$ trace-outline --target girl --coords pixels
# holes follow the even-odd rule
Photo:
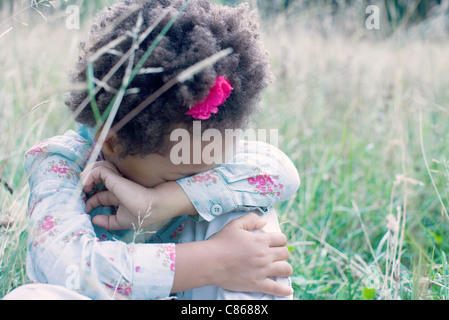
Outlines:
[[[215,163],[174,164],[171,157],[174,144],[170,137],[172,130],[182,128],[191,133],[195,120],[201,120],[202,131],[212,128],[221,132],[244,127],[256,108],[259,98],[269,79],[268,58],[260,43],[255,16],[244,6],[233,8],[210,5],[208,1],[197,0],[188,2],[172,0],[140,1],[135,0],[117,4],[101,12],[92,26],[89,40],[73,73],[74,82],[94,82],[99,90],[72,91],[66,102],[80,124],[78,134],[72,131],[38,144],[25,155],[25,168],[29,176],[30,190],[30,236],[27,259],[27,273],[34,282],[58,284],[92,298],[127,297],[138,299],[161,298],[177,292],[186,292],[179,297],[196,298],[232,298],[231,292],[266,292],[268,298],[291,295],[292,291],[285,281],[292,269],[285,261],[288,256],[285,236],[280,234],[273,205],[292,196],[300,183],[294,165],[279,150],[260,143],[239,145],[235,139],[230,146],[233,151],[225,164],[219,166]],[[121,99],[106,140],[100,144],[102,153],[94,165],[85,167],[95,145],[95,128],[100,116],[108,113],[129,74],[126,64],[117,68],[122,57],[127,57],[128,67],[140,67]],[[232,48],[232,53],[199,71],[191,78],[167,87],[180,72],[226,48]],[[263,228],[264,223],[253,215],[229,222],[249,212],[265,212],[269,227],[278,232],[255,234],[245,231]],[[162,87],[166,91],[150,104],[146,103]],[[81,175],[87,197],[78,189],[79,175],[84,170]],[[148,59],[143,59],[155,40],[159,41]],[[185,215],[199,215],[201,221],[186,220]],[[132,227],[134,231],[108,231]],[[83,107],[86,99],[91,100],[91,107]],[[114,215],[110,215],[112,209],[108,205],[118,208]],[[214,159],[222,155],[215,149]],[[100,189],[98,183],[103,183],[107,190]],[[201,287],[207,291],[189,291]],[[147,237],[148,227],[154,232]]]

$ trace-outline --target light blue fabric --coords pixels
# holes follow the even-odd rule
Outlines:
[[[199,222],[181,217],[171,220],[148,239],[140,236],[133,230],[110,232],[91,224],[91,217],[97,214],[114,214],[114,208],[97,208],[87,215],[85,205],[86,195],[82,192],[78,175],[83,170],[92,151],[93,131],[81,125],[77,132],[69,131],[65,134],[40,142],[26,153],[24,165],[28,176],[30,188],[29,207],[29,236],[27,256],[27,273],[32,282],[55,284],[68,288],[93,299],[127,298],[138,299],[155,299],[169,297],[174,278],[175,262],[175,246],[180,236],[197,240],[206,235],[195,231],[195,224],[207,225],[211,221],[210,230],[220,230],[229,220],[222,218],[215,222],[214,218],[227,216],[231,212],[244,212],[256,210],[274,215],[272,206],[292,196],[299,186],[299,177],[291,161],[277,149],[264,144],[244,144],[232,161],[209,172],[198,174],[178,181],[202,217]],[[270,153],[254,153],[259,149],[271,149]],[[207,299],[220,298],[212,296]]]
[[[260,293],[233,292],[214,286],[207,286],[187,291],[177,294],[178,299],[191,300],[290,300],[294,297],[292,295],[285,297],[277,297]],[[218,232],[229,222],[242,216],[247,213],[241,212],[231,212],[219,216],[210,222],[205,221],[195,222],[189,218],[183,226],[183,231],[179,239],[179,243],[186,242],[199,241],[212,238]],[[266,213],[263,213],[263,218],[268,221],[264,228],[254,232],[264,232],[268,233],[275,232],[281,232],[278,221],[275,209],[271,206]],[[287,286],[291,286],[291,282],[289,278],[283,278],[280,277],[272,279]]]
[[[294,165],[288,157],[278,149],[264,142],[252,141],[241,141],[236,154],[229,162],[207,172],[184,178],[177,181],[186,193],[202,218],[209,221],[222,214],[235,211],[246,211],[259,210],[266,212],[271,206],[289,199],[296,193],[300,182],[298,173]]]
[[[174,243],[154,244],[140,244],[127,241],[132,238],[132,232],[114,233],[92,226],[91,215],[86,214],[84,201],[85,197],[81,190],[78,176],[84,167],[92,149],[92,144],[72,130],[63,135],[39,143],[25,154],[25,169],[28,175],[30,188],[29,208],[29,237],[27,255],[27,274],[32,282],[55,284],[66,287],[94,299],[106,299],[123,297],[137,299],[152,299],[169,296],[174,276]],[[111,208],[96,208],[93,214],[111,214]]]

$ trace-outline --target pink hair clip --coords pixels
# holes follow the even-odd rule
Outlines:
[[[219,111],[217,107],[223,104],[230,95],[233,89],[228,80],[223,76],[221,76],[216,79],[214,86],[210,90],[208,95],[204,101],[193,106],[186,114],[191,115],[194,119],[205,120],[210,118],[211,114],[215,114]]]

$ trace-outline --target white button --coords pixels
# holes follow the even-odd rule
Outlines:
[[[211,207],[211,213],[214,215],[220,215],[223,211],[223,209],[221,205],[217,204],[216,204]]]

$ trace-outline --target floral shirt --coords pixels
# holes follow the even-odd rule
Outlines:
[[[126,298],[137,299],[155,299],[169,296],[173,284],[176,255],[175,245],[182,230],[186,217],[179,217],[168,222],[148,238],[141,235],[138,230],[107,231],[91,223],[92,216],[99,214],[114,214],[114,207],[99,207],[86,214],[85,201],[89,194],[83,194],[78,174],[83,170],[92,151],[92,131],[81,125],[77,132],[69,131],[65,134],[38,143],[26,153],[24,165],[28,176],[30,191],[28,211],[30,228],[27,255],[27,274],[33,282],[56,284],[61,285],[94,299]],[[271,206],[292,196],[299,186],[299,177],[291,161],[277,149],[267,144],[253,145],[248,144],[243,145],[232,161],[213,170],[185,178],[178,181],[198,211],[201,220],[210,221],[220,215],[233,211],[266,210]],[[260,154],[253,154],[260,149],[265,151]]]

